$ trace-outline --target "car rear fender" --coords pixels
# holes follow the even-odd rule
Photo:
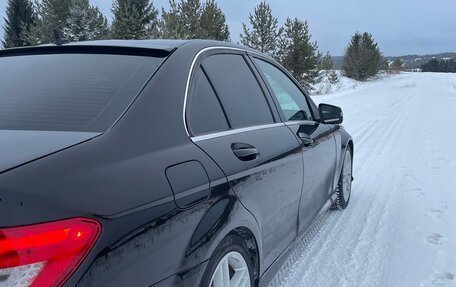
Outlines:
[[[219,190],[213,188],[212,193],[217,197],[218,191],[224,195],[220,197],[208,208],[196,227],[188,244],[186,254],[182,261],[180,270],[185,270],[199,261],[208,261],[221,241],[230,234],[234,234],[244,239],[249,252],[256,252],[256,262],[252,262],[257,268],[256,272],[262,272],[261,256],[262,252],[262,245],[260,239],[260,230],[258,224],[253,216],[240,202],[231,190],[228,194],[224,193],[221,189],[229,188],[221,185]],[[197,260],[198,258],[204,260]]]

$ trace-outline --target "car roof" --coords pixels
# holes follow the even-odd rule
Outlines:
[[[192,39],[188,40],[181,40],[159,39],[150,39],[148,40],[108,40],[86,41],[77,42],[65,44],[65,46],[72,45],[76,46],[80,45],[89,46],[108,46],[123,47],[142,48],[157,49],[161,50],[170,51],[184,46],[189,48],[194,47],[210,46],[225,47],[232,47],[241,49],[245,50],[256,51],[253,49],[240,45],[228,42],[213,40]]]
[[[175,40],[153,39],[151,40],[104,40],[88,41],[72,42],[61,45],[49,44],[37,46],[15,48],[0,50],[0,56],[23,54],[33,54],[40,51],[47,50],[57,52],[60,47],[66,47],[61,50],[79,50],[79,48],[84,49],[94,47],[101,49],[104,47],[116,49],[119,48],[146,49],[162,51],[170,53],[176,49],[184,48],[190,50],[199,50],[208,47],[221,47],[236,48],[257,53],[259,52],[251,48],[228,42],[212,40],[201,40],[197,39],[193,40]]]
[[[189,40],[98,40],[94,41],[89,41],[73,42],[63,45],[66,46],[103,46],[133,48],[144,48],[164,50],[169,52],[189,42]]]

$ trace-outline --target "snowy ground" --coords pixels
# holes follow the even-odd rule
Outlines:
[[[320,77],[319,82],[314,85],[313,88],[312,94],[317,95],[323,95],[343,91],[356,89],[360,85],[364,84],[349,78],[342,75],[341,71],[338,70],[333,72],[337,75],[338,80],[337,83],[331,83],[329,77],[330,71],[324,71],[320,72]]]
[[[361,84],[354,89],[345,89],[335,94],[313,97],[318,102],[325,102],[342,106],[345,118],[344,125],[354,138],[355,148],[354,177],[352,199],[347,210],[329,212],[317,223],[309,235],[305,236],[294,246],[293,250],[271,285],[292,287],[313,286],[456,286],[456,85],[456,74],[409,73]]]
[[[340,70],[334,71],[320,71],[320,77],[317,84],[313,85],[313,90],[310,92],[314,95],[323,95],[343,92],[348,91],[352,91],[361,87],[364,87],[372,82],[388,78],[393,76],[393,74],[389,74],[383,71],[380,72],[376,77],[365,82],[356,81],[347,77],[343,76]],[[337,76],[338,81],[333,84],[330,80],[330,74],[334,72]]]

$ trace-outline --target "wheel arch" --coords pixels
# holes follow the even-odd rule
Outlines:
[[[236,236],[243,240],[247,248],[247,250],[252,260],[253,269],[254,275],[255,280],[259,280],[260,274],[260,255],[257,240],[254,235],[252,231],[248,228],[244,226],[240,226],[232,230],[227,236],[232,235]]]
[[[341,132],[341,146],[337,148],[340,148],[340,154],[337,167],[336,172],[335,182],[338,182],[340,175],[342,171],[343,165],[344,160],[347,149],[351,149],[350,150],[352,154],[352,159],[353,161],[354,153],[354,142],[351,136],[342,127]],[[335,188],[336,190],[336,185]]]
[[[339,180],[339,176],[340,178],[342,172],[343,166],[345,159],[346,153],[348,149],[350,150],[352,159],[352,165],[353,167],[354,149],[354,144],[352,138],[350,137],[345,144],[342,145],[342,152],[340,160],[340,164],[338,168],[338,175],[337,180]]]
[[[227,196],[223,196],[215,200],[199,220],[199,224],[192,232],[193,234],[187,244],[186,253],[182,259],[180,265],[179,270],[189,270],[195,268],[202,263],[207,263],[224,239],[233,235],[239,238],[244,242],[248,252],[251,257],[254,270],[254,277],[257,281],[261,274],[263,266],[261,261],[262,257],[261,233],[258,223],[250,212],[246,210],[235,195],[231,193]],[[203,278],[206,267],[203,268],[196,277]],[[200,237],[198,244],[192,239],[195,237]],[[202,230],[199,228],[204,228],[206,231],[202,238],[201,235]],[[207,222],[213,222],[214,226],[208,226]]]

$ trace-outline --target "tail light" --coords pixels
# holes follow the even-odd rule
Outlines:
[[[60,286],[67,280],[93,247],[101,232],[101,224],[93,219],[77,218],[72,219],[13,228],[0,229],[0,287],[12,286],[23,287],[55,287]]]

